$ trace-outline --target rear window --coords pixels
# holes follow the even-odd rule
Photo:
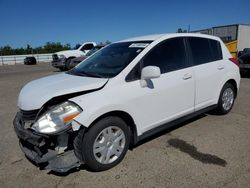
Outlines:
[[[190,37],[188,38],[191,51],[194,65],[198,65],[215,61],[223,59],[222,58],[222,54],[220,42],[219,42],[216,40],[209,39],[205,38],[194,37]]]

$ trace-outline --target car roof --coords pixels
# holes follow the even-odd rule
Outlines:
[[[159,39],[163,39],[175,37],[183,37],[187,36],[192,37],[197,37],[208,38],[216,40],[220,39],[219,38],[215,36],[202,34],[196,33],[169,33],[165,34],[161,34],[149,35],[141,36],[130,38],[120,41],[118,42],[125,42],[142,41],[154,41]]]

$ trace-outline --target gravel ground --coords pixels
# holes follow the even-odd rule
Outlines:
[[[58,73],[59,72],[45,63],[32,66],[19,65],[9,66],[0,66],[0,118],[1,122],[0,141],[0,187],[96,187],[174,187],[250,187],[250,80],[248,77],[241,80],[241,88],[236,102],[232,112],[225,116],[203,115],[184,123],[180,125],[148,139],[141,143],[131,151],[128,152],[125,158],[119,165],[112,169],[104,172],[95,173],[87,171],[83,168],[63,175],[55,174],[47,174],[46,171],[41,171],[26,160],[18,145],[18,140],[14,132],[12,124],[14,116],[17,111],[16,103],[18,94],[23,85],[32,80],[44,76]]]

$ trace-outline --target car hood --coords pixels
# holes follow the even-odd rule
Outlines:
[[[40,109],[46,102],[55,97],[63,96],[64,95],[98,89],[104,86],[108,80],[108,79],[101,78],[85,77],[72,75],[64,73],[46,77],[32,81],[25,85],[22,89],[19,95],[18,100],[18,107],[23,110],[31,110]]]
[[[56,52],[56,54],[61,55],[65,54],[66,53],[70,53],[78,51],[79,50],[66,50],[62,51]]]
[[[82,55],[85,55],[88,51],[83,52],[79,50],[64,50],[66,51],[61,51],[54,54],[57,54],[58,56],[63,55],[67,58],[72,57],[78,57]]]

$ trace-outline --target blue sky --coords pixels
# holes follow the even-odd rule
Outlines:
[[[13,47],[26,47],[27,43],[34,47],[43,45],[47,42],[60,42],[64,44],[69,43],[72,45],[86,41],[96,41],[98,42],[107,40],[114,41],[134,36],[158,33],[175,32],[179,27],[187,29],[189,24],[192,30],[200,29],[214,26],[238,23],[250,24],[250,0],[208,0],[204,1],[192,0],[181,1],[151,0],[138,1],[134,0],[119,1],[109,0],[91,0],[87,1],[63,0],[0,0],[0,46],[9,45]]]

